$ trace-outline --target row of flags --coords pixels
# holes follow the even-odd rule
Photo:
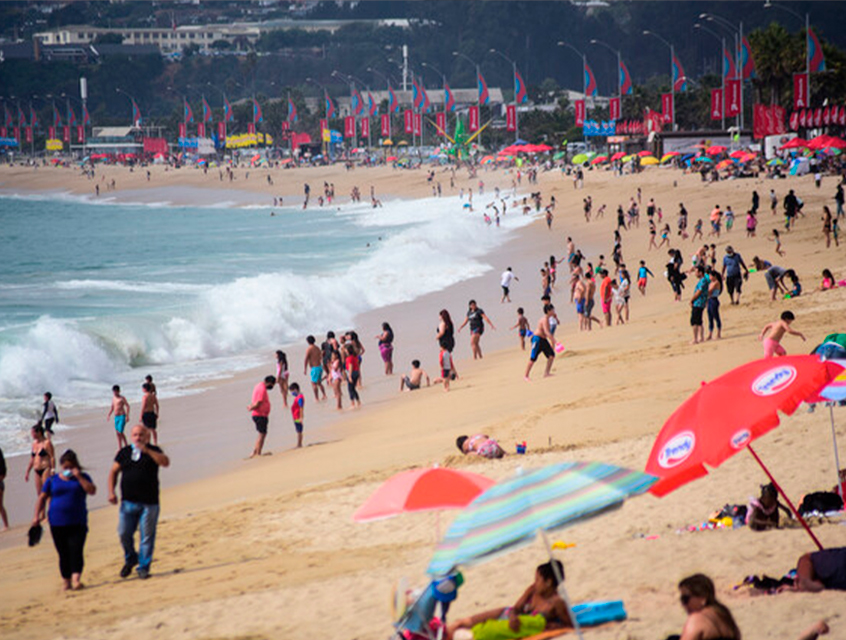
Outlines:
[[[30,114],[29,121],[27,121],[26,115],[22,108],[18,104],[17,111],[17,126],[23,128],[28,126],[33,127],[38,127],[39,123],[37,115],[33,107],[30,105]],[[12,113],[7,105],[4,105],[4,127],[9,128],[15,126],[15,120]],[[64,122],[60,111],[54,103],[53,108],[53,127],[60,127],[64,126]],[[67,126],[76,126],[78,122],[74,112],[70,106],[68,106],[66,116]],[[82,115],[83,117],[82,124],[87,126],[91,122],[87,107],[83,106]]]
[[[835,125],[846,126],[846,107],[834,105],[812,109],[808,109],[794,110],[789,117],[789,126],[790,130],[795,131],[801,128],[816,127],[831,125]]]

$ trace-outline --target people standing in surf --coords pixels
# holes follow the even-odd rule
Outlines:
[[[361,400],[356,387],[358,386],[360,375],[360,359],[354,342],[350,341],[346,343],[347,354],[345,360],[344,376],[348,386],[348,391],[351,404],[353,409],[361,407]]]
[[[127,423],[129,419],[130,410],[130,406],[125,397],[121,395],[119,384],[112,387],[113,396],[110,409],[107,417],[107,421],[114,416],[114,425],[119,449],[128,445],[124,432]]]
[[[451,354],[455,347],[454,326],[449,313],[446,309],[442,309],[439,313],[439,323],[437,331],[437,339],[440,351],[446,351]],[[452,379],[458,378],[457,372],[453,365],[452,372]]]
[[[7,474],[7,468],[2,449],[0,449],[0,518],[3,526],[0,532],[5,532],[9,530],[9,525],[7,513],[4,504],[5,482],[5,478]]]
[[[24,478],[25,482],[29,482],[29,476],[32,471],[35,475],[34,482],[37,495],[41,493],[42,487],[44,482],[53,472],[55,465],[55,455],[52,443],[45,437],[44,428],[36,423],[31,429],[32,442],[31,447],[31,454]]]
[[[279,385],[280,391],[283,400],[283,404],[286,408],[288,406],[287,397],[288,389],[289,369],[286,354],[280,350],[276,351],[277,364],[276,379]]]
[[[322,383],[323,373],[323,356],[320,349],[315,345],[316,341],[313,335],[309,335],[306,339],[308,346],[305,353],[303,374],[309,376],[316,401],[320,402],[320,396],[321,392],[324,400],[326,399],[326,393]]]
[[[471,348],[474,359],[481,359],[483,356],[480,344],[481,337],[484,332],[484,323],[486,322],[494,331],[496,328],[481,308],[478,307],[475,300],[470,300],[468,304],[469,307],[464,321],[458,328],[459,333],[469,322],[471,335]]]
[[[52,398],[52,395],[50,391],[44,393],[43,397],[44,399],[41,418],[39,422],[44,428],[47,439],[52,439],[53,432],[52,429],[53,425],[59,422],[59,416],[57,408]]]
[[[385,375],[392,375],[393,371],[393,364],[392,360],[394,333],[389,323],[383,321],[382,326],[382,333],[376,337],[378,341],[378,345],[381,357],[385,366]]]

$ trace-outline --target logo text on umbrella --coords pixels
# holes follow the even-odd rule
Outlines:
[[[658,457],[658,462],[661,467],[669,469],[679,465],[689,457],[695,448],[696,439],[694,433],[687,431],[677,435],[665,444]]]
[[[758,377],[752,384],[752,392],[759,396],[767,396],[774,395],[784,390],[791,385],[797,376],[797,372],[795,368],[791,366],[780,366],[766,372]]]

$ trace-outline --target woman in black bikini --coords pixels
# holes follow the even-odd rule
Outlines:
[[[50,441],[46,439],[43,427],[36,425],[31,428],[31,434],[33,439],[31,451],[31,457],[25,473],[25,482],[28,482],[31,470],[35,472],[35,487],[38,496],[41,492],[43,481],[51,475],[55,465],[55,456],[53,447]]]

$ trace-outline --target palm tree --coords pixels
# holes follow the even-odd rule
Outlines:
[[[757,93],[758,102],[767,102],[789,107],[786,101],[790,96],[788,90],[792,91],[792,74],[804,71],[804,38],[800,35],[790,35],[781,24],[773,22],[764,30],[756,30],[749,34],[749,41],[755,63],[755,67],[757,78],[752,81]],[[764,100],[767,89],[769,93],[769,100]]]

